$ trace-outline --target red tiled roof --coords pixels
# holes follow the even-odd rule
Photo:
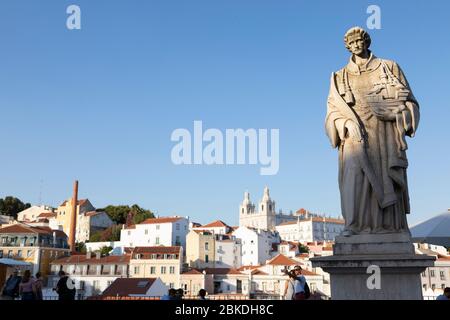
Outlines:
[[[57,236],[64,237],[68,236],[62,231],[58,230],[52,230],[51,228],[47,227],[36,227],[18,223],[18,224],[9,225],[4,227],[0,228],[0,233],[20,233],[47,234],[52,234],[55,232]]]
[[[298,214],[305,215],[307,212],[307,210],[303,208],[300,209],[295,212]]]
[[[230,227],[222,221],[220,220],[216,220],[218,221],[215,221],[206,225],[201,226],[201,228],[213,228],[226,227]]]
[[[313,217],[310,219],[314,222],[323,222],[330,223],[341,224],[345,224],[345,221],[340,219],[333,218],[321,217]]]
[[[446,256],[439,254],[438,255],[437,261],[450,261],[450,256]]]
[[[86,213],[85,212],[85,216],[93,216],[104,213],[104,212],[91,211]]]
[[[255,269],[251,271],[251,274],[254,275],[268,275],[268,273],[266,273],[258,269]]]
[[[258,265],[254,266],[242,266],[237,269],[239,271],[251,270],[256,269],[260,267],[261,266]]]
[[[77,205],[81,206],[85,204],[88,200],[89,199],[80,199],[79,201],[78,199]],[[65,200],[60,206],[65,206],[69,200]]]
[[[164,217],[162,218],[150,218],[142,222],[141,224],[155,224],[172,223],[178,221],[182,218],[180,217]]]
[[[281,223],[278,225],[276,226],[280,226],[293,225],[297,224],[297,221],[287,221],[289,222],[285,222]]]
[[[193,269],[190,270],[182,273],[184,275],[195,275],[202,274],[202,272],[198,270],[193,268]]]
[[[283,266],[298,265],[299,263],[281,254],[279,254],[268,262],[267,264],[270,265],[279,265]]]
[[[302,275],[309,275],[313,276],[314,275],[319,275],[315,273],[308,270],[302,269],[301,272]]]
[[[56,213],[52,212],[41,212],[43,213],[39,214],[37,218],[49,218],[56,217]]]
[[[71,265],[84,264],[128,264],[130,260],[130,255],[114,255],[103,257],[97,259],[94,254],[92,258],[88,258],[86,254],[81,255],[74,255],[55,260],[50,264],[59,265],[63,265],[67,264]]]
[[[216,274],[220,275],[233,274],[242,274],[239,270],[231,268],[207,268],[203,270],[208,274]]]
[[[135,247],[133,251],[133,256],[136,254],[180,254],[181,247],[179,246],[153,246],[149,247]]]
[[[102,296],[121,296],[138,295],[142,295],[146,294],[156,280],[156,278],[118,278],[103,292]]]

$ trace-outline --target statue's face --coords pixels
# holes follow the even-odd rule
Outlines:
[[[352,53],[356,55],[360,55],[364,53],[367,50],[365,41],[361,35],[356,35],[354,36],[349,38],[348,41],[347,46],[348,44],[349,49]]]

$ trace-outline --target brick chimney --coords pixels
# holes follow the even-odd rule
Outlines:
[[[74,183],[73,195],[72,200],[72,207],[70,220],[69,241],[69,245],[72,252],[75,252],[75,244],[76,232],[77,214],[78,194],[78,182],[77,179]]]

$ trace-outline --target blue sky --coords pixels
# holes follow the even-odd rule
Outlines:
[[[449,121],[450,63],[448,59],[450,22],[448,1],[411,2],[407,1],[282,1],[230,0],[224,1],[52,0],[44,1],[0,0],[0,108],[1,112],[0,197],[12,194],[27,202],[57,205],[70,196],[73,180],[80,180],[80,196],[89,198],[96,207],[112,204],[138,204],[162,215],[180,214],[204,223],[217,219],[233,224],[238,224],[238,207],[246,189],[251,193],[252,200],[259,201],[265,184],[269,186],[279,209],[292,210],[303,208],[338,216],[340,208],[337,180],[337,153],[330,146],[324,132],[324,121],[330,74],[345,65],[349,55],[343,44],[343,33],[353,25],[366,26],[368,4],[380,5],[382,12],[382,29],[370,31],[373,40],[372,49],[377,56],[395,60],[402,66],[421,106],[421,124],[416,137],[409,141],[409,177],[412,212],[409,218],[410,223],[418,222],[446,210],[450,205],[450,138]],[[193,129],[193,120],[202,120],[205,128],[276,128],[280,130],[280,170],[276,176],[259,176],[259,166],[174,166],[170,160],[172,130],[179,128]],[[82,14],[82,30],[71,31],[66,28],[66,7],[71,4],[80,5]]]

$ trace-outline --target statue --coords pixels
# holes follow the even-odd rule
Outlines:
[[[406,136],[414,137],[419,121],[419,106],[400,67],[395,62],[378,58],[369,50],[371,39],[369,34],[361,28],[355,27],[347,31],[344,38],[346,47],[352,54],[349,63],[342,69],[332,75],[325,124],[327,134],[333,147],[339,149],[339,183],[342,213],[345,220],[344,236],[363,234],[409,233],[406,216],[410,211],[407,177]]]

